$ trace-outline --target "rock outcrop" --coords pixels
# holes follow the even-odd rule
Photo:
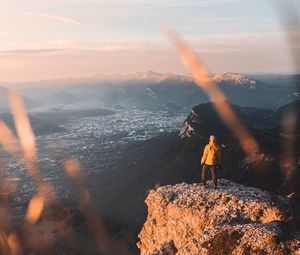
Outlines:
[[[203,148],[207,144],[209,136],[213,134],[216,136],[218,144],[222,146],[222,167],[227,170],[222,172],[222,177],[245,185],[259,188],[281,194],[300,193],[300,137],[296,131],[297,125],[295,127],[294,136],[280,134],[282,117],[286,115],[282,113],[292,109],[296,110],[300,105],[300,101],[281,108],[275,112],[265,109],[258,109],[250,107],[243,107],[229,103],[240,120],[248,129],[251,134],[258,143],[260,153],[255,157],[247,158],[241,147],[239,142],[220,118],[211,103],[201,104],[195,106],[184,122],[179,134],[180,142],[176,152],[180,152],[175,157],[181,157],[186,162],[193,161],[191,165],[181,169],[191,169],[198,172],[200,156],[203,152]],[[286,151],[285,157],[282,153],[282,144],[287,144],[291,141],[294,144],[290,154]],[[293,171],[283,170],[283,169],[292,168],[297,170]],[[291,172],[293,176],[290,176]]]
[[[147,220],[139,236],[140,240],[137,244],[141,251],[141,255],[169,255],[174,254],[181,255],[188,254],[223,255],[270,254],[300,254],[300,232],[297,232],[296,223],[294,222],[295,212],[287,199],[253,187],[248,187],[223,179],[219,183],[218,189],[206,188],[199,184],[189,184],[185,183],[160,187],[156,190],[151,190],[146,200],[148,208],[148,215]]]
[[[256,81],[247,77],[244,76],[238,73],[226,72],[228,73],[220,73],[216,74],[213,78],[217,83],[227,83],[239,86],[240,85],[248,86],[253,89],[255,88]]]

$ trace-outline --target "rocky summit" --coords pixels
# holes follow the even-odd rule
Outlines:
[[[140,240],[137,244],[141,251],[141,255],[182,255],[186,254],[221,255],[229,255],[234,254],[239,255],[254,254],[261,255],[286,254],[300,255],[300,233],[295,220],[297,212],[291,205],[288,199],[256,188],[244,186],[227,180],[221,179],[218,184],[218,189],[214,190],[210,181],[206,188],[199,184],[188,184],[184,183],[160,187],[150,191],[146,199],[146,203],[148,207],[148,217],[139,235]]]

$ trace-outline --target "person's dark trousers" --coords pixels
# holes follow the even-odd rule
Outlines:
[[[208,168],[210,168],[212,180],[214,185],[215,190],[217,188],[217,184],[216,171],[216,165],[208,165],[204,164],[202,170],[202,182],[205,187],[206,185],[207,176],[207,172]]]

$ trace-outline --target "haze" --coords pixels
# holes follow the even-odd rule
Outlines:
[[[282,28],[278,14],[275,10],[272,1],[262,0],[213,0],[189,1],[166,0],[138,1],[134,0],[114,1],[92,0],[70,0],[66,1],[50,0],[39,1],[35,0],[22,1],[10,0],[0,2],[0,81],[18,81],[87,76],[99,73],[107,74],[120,73],[128,73],[149,70],[154,70],[160,72],[185,72],[176,52],[163,35],[160,28],[161,23],[166,22],[170,24],[185,37],[205,62],[212,72],[220,72],[231,71],[249,73],[289,73],[297,71],[293,66],[289,47],[299,47],[287,44],[286,33]],[[296,9],[300,9],[299,1],[292,1]]]

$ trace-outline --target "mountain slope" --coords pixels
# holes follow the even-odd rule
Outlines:
[[[274,127],[273,130],[279,132],[281,132],[289,134],[300,134],[300,100],[297,100],[287,105],[281,107],[273,114],[271,119],[270,121]]]
[[[209,99],[202,89],[196,85],[190,75],[183,75],[172,73],[160,73],[149,71],[124,75],[98,75],[91,77],[72,79],[45,81],[35,82],[27,84],[16,84],[12,86],[33,99],[42,101],[47,98],[50,94],[60,93],[62,91],[69,93],[76,97],[78,101],[82,102],[86,104],[92,102],[108,106],[117,105],[121,105],[127,107],[139,107],[152,109],[164,109],[166,104],[172,104],[181,109],[189,109],[200,103],[208,102]],[[277,81],[276,79],[267,79],[259,80],[260,75],[254,78],[236,73],[225,73],[223,74],[216,74],[214,78],[220,89],[224,91],[229,101],[241,106],[245,106],[267,108],[275,110],[284,105],[299,99],[300,94],[296,90],[296,81],[291,80],[290,77],[285,77]],[[152,92],[149,95],[149,88]],[[73,101],[77,100],[69,99]]]
[[[80,102],[79,98],[76,96],[68,92],[62,91],[58,91],[53,94],[48,96],[49,97],[41,98],[42,102],[45,102],[51,105],[60,105],[65,106],[75,104],[79,102]]]
[[[37,135],[41,135],[55,133],[65,131],[65,129],[63,128],[46,121],[39,118],[34,117],[29,115],[29,119],[33,130],[36,136]],[[8,113],[3,113],[5,114],[0,114],[0,119],[4,121],[15,133],[16,131],[12,114]]]
[[[0,87],[0,108],[2,108],[9,109],[8,94],[11,90],[5,87],[1,86]],[[39,106],[40,105],[36,102],[32,100],[27,97],[23,97],[24,104],[27,109],[31,109]]]
[[[249,88],[255,89],[256,81],[253,79],[251,79],[238,73],[233,73],[230,72],[226,73],[220,73],[216,74],[213,78],[217,83],[222,84],[232,84],[238,86],[249,86]]]
[[[238,142],[223,123],[215,111],[212,105],[208,103],[199,105],[195,107],[184,123],[179,135],[182,140],[177,150],[181,157],[192,157],[193,159],[190,163],[199,161],[202,152],[200,148],[203,148],[210,134],[216,134],[219,143],[223,146],[223,161],[224,169],[223,173],[225,177],[245,184],[283,193],[283,186],[291,186],[287,183],[293,180],[297,183],[300,183],[299,165],[295,164],[294,178],[292,178],[282,171],[284,163],[280,154],[282,151],[282,144],[284,137],[280,133],[271,132],[267,130],[270,126],[269,120],[273,116],[268,117],[269,110],[258,110],[254,115],[251,110],[249,115],[249,109],[236,106],[232,106],[237,115],[246,126],[249,127],[249,131],[257,141],[260,146],[260,152],[254,161],[247,158],[244,154]],[[295,149],[294,154],[296,161],[300,156],[300,141],[299,136],[295,136],[293,141]],[[300,191],[295,183],[293,191]],[[262,121],[261,116],[266,116],[266,123]],[[264,129],[257,128],[264,127]]]

